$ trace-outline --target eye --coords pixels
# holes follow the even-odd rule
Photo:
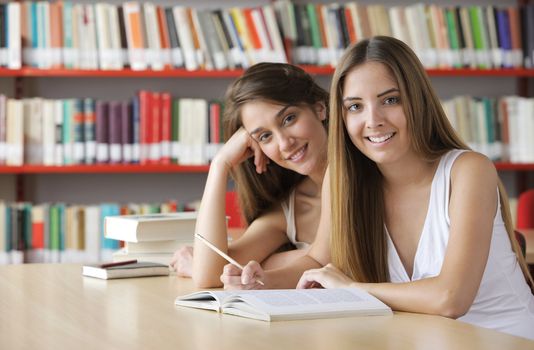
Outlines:
[[[349,105],[346,107],[348,111],[353,112],[357,111],[361,109],[361,104],[357,103]]]
[[[388,97],[384,100],[384,104],[389,105],[394,105],[399,103],[400,101],[400,97],[396,96],[390,96],[392,97]]]
[[[291,123],[291,122],[295,120],[296,116],[295,114],[291,114],[287,115],[284,119],[283,118],[282,125],[286,125]]]
[[[269,132],[263,132],[265,133],[261,133],[257,138],[258,142],[260,142],[264,143],[270,140],[271,133]]]

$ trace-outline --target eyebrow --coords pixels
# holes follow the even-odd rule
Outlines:
[[[378,98],[388,94],[392,92],[399,92],[399,89],[397,88],[392,88],[378,94],[377,96]],[[345,101],[360,100],[363,98],[359,97],[352,97],[348,96],[350,97],[346,97],[342,100]]]
[[[276,120],[277,119],[281,117],[285,112],[288,108],[292,107],[292,105],[287,105],[279,110],[275,115]],[[261,126],[255,129],[248,133],[251,135],[251,136],[263,130],[263,126],[262,128]]]

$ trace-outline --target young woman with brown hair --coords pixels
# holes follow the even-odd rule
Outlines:
[[[308,244],[313,241],[319,219],[320,203],[320,190],[326,168],[328,93],[316,84],[311,76],[298,67],[287,64],[261,63],[251,67],[229,87],[225,98],[224,133],[228,139],[211,164],[197,220],[196,231],[239,262],[260,261],[265,269],[280,267],[305,254]],[[188,266],[193,258],[192,278],[199,287],[213,287],[221,285],[220,276],[226,261],[196,239],[193,254],[189,247],[177,251],[171,265],[183,275],[188,275]],[[225,212],[225,196],[229,175],[234,179],[240,206],[248,226],[242,237],[228,245]],[[279,248],[290,243],[298,249],[276,253]]]

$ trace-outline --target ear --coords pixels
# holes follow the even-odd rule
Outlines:
[[[319,118],[319,120],[323,121],[326,119],[327,113],[325,104],[322,102],[317,102],[316,104],[315,102],[314,108],[315,112]]]

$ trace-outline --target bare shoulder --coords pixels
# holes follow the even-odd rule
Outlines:
[[[451,181],[454,185],[454,182],[476,182],[487,185],[492,184],[497,184],[498,175],[493,162],[481,153],[469,151],[471,152],[464,152],[457,158],[452,167],[451,174]]]

